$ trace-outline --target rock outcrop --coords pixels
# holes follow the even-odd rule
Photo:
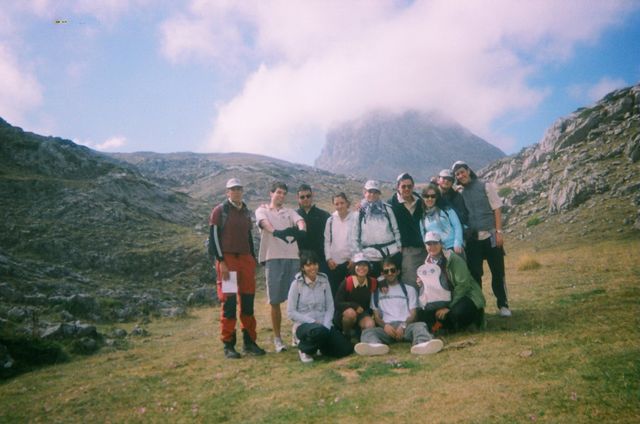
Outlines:
[[[568,116],[558,119],[547,131],[539,143],[524,149],[516,155],[499,160],[479,172],[483,178],[494,181],[500,186],[507,205],[506,218],[512,223],[525,221],[534,216],[541,220],[556,215],[570,215],[582,207],[607,207],[619,201],[637,210],[640,206],[640,84],[632,87],[612,92],[591,107],[579,109]],[[619,228],[638,222],[638,218],[625,217]]]

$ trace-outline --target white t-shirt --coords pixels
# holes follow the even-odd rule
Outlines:
[[[371,309],[378,310],[382,319],[385,323],[398,322],[404,322],[410,317],[410,308],[415,310],[417,303],[417,297],[415,288],[408,285],[404,285],[407,291],[408,299],[405,295],[399,283],[398,284],[390,285],[387,293],[379,292],[378,306],[375,305],[374,296],[371,299]]]
[[[332,259],[338,264],[346,263],[353,257],[351,236],[353,228],[353,220],[357,217],[355,213],[350,211],[343,221],[336,212],[332,213],[325,226],[324,241],[325,256],[327,260]]]
[[[262,263],[268,260],[275,259],[299,259],[299,250],[297,242],[288,243],[276,237],[271,233],[260,229],[261,236],[258,261]],[[283,230],[290,227],[297,226],[297,223],[303,219],[295,210],[288,208],[282,208],[278,209],[261,206],[256,211],[256,222],[259,228],[259,223],[263,220],[267,220],[275,230]]]

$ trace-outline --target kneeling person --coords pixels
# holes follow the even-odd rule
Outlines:
[[[362,253],[357,253],[352,260],[354,264],[354,274],[346,277],[341,283],[336,293],[336,310],[334,321],[336,327],[341,328],[346,337],[350,338],[351,331],[357,324],[357,330],[363,330],[367,328],[373,328],[375,324],[371,316],[371,294],[377,289],[377,280],[372,277],[368,277],[369,267],[369,263],[366,258]]]
[[[319,260],[314,251],[304,251],[300,258],[301,271],[296,275],[289,290],[287,312],[288,316],[294,323],[295,335],[298,340],[299,355],[302,362],[306,363],[314,361],[312,355],[319,350],[323,355],[338,358],[346,356],[353,352],[353,346],[338,330],[332,327],[332,320],[334,313],[334,304],[330,285],[326,274],[318,272],[319,268]]]
[[[388,345],[395,342],[406,341],[412,342],[411,353],[416,354],[430,354],[439,352],[443,346],[443,342],[437,339],[433,339],[424,322],[415,322],[417,299],[416,292],[414,288],[403,283],[397,279],[398,270],[394,262],[389,258],[384,260],[382,270],[388,287],[383,291],[379,288],[374,292],[371,305],[377,327],[367,329],[363,331],[360,343],[355,346],[356,353],[363,355],[379,355],[388,353],[389,349]]]

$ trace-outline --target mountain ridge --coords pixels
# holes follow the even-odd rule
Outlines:
[[[465,159],[473,166],[478,168],[486,165],[491,161],[504,156],[504,152],[477,136],[456,122],[435,112],[426,113],[410,110],[399,114],[382,111],[373,111],[358,119],[337,125],[328,132],[324,146],[314,166],[336,172],[363,177],[393,181],[400,172],[409,172],[416,180],[427,181],[443,168],[448,167],[457,160]]]

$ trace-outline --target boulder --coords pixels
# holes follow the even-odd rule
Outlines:
[[[160,310],[161,316],[166,317],[173,318],[184,317],[187,315],[185,309],[181,307],[172,307],[168,308],[164,308]]]
[[[21,322],[28,318],[32,315],[32,311],[27,308],[17,307],[12,307],[7,313],[7,317],[10,321],[17,322]]]
[[[204,286],[197,289],[193,292],[188,295],[187,299],[187,303],[189,306],[208,305],[214,305],[218,303],[217,295],[215,289],[211,287]]]
[[[13,359],[10,355],[8,350],[4,345],[0,344],[0,369],[8,369],[12,368],[15,363]]]

